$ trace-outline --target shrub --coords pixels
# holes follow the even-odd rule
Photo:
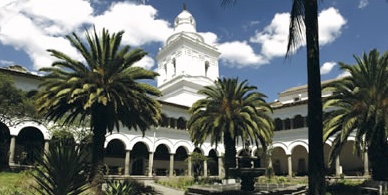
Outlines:
[[[146,195],[153,195],[160,194],[151,187],[150,186],[146,186],[143,184],[131,179],[127,179],[125,180],[119,180],[121,181],[115,180],[111,180],[107,181],[107,186],[105,191],[105,195],[141,195],[139,194]]]
[[[59,141],[50,146],[49,151],[44,153],[44,158],[37,159],[38,167],[31,173],[37,184],[33,186],[36,190],[35,194],[50,195],[77,195],[90,188],[88,177],[89,170],[87,160],[89,157],[89,153],[81,148],[67,142]]]

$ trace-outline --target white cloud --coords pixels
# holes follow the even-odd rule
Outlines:
[[[210,32],[200,32],[197,34],[200,34],[204,39],[205,43],[206,43],[213,46],[217,44],[218,40],[218,36],[214,33]]]
[[[134,66],[137,66],[142,67],[146,69],[151,70],[152,67],[154,66],[155,62],[152,58],[148,56],[144,56],[141,60],[134,64]]]
[[[281,57],[285,55],[287,47],[288,41],[290,14],[288,13],[277,13],[274,17],[269,25],[265,27],[263,31],[257,31],[255,35],[250,38],[250,42],[260,44],[261,48],[261,55],[265,56],[269,60],[275,57]],[[346,23],[346,21],[337,9],[331,7],[325,10],[321,11],[318,18],[319,22],[319,41],[321,45],[324,45],[332,42],[341,35],[341,31]],[[297,49],[305,45],[305,41],[296,46],[296,50]]]
[[[369,1],[367,0],[360,0],[359,3],[358,8],[362,9],[366,7],[367,5],[368,7]]]
[[[173,31],[168,21],[156,18],[157,14],[157,10],[151,6],[147,5],[137,5],[124,2],[119,2],[111,5],[109,9],[101,15],[95,17],[92,20],[95,25],[97,29],[106,28],[113,32],[124,30],[125,32],[123,36],[123,43],[128,44],[132,46],[138,46],[146,44],[153,42],[164,42],[167,38]]]
[[[13,65],[16,63],[14,61],[4,60],[0,60],[0,65],[6,66]]]
[[[112,3],[106,11],[99,12],[90,4],[96,1],[74,0],[0,0],[0,43],[11,46],[18,50],[23,50],[29,55],[35,69],[50,65],[53,59],[45,49],[54,49],[59,50],[77,59],[81,59],[80,56],[64,37],[73,31],[82,36],[85,28],[94,24],[98,32],[103,26],[113,32],[124,30],[123,43],[136,47],[152,43],[163,43],[173,33],[173,29],[168,21],[158,18],[158,11],[153,7],[149,5],[120,2]],[[217,35],[211,32],[200,32],[206,43],[217,46],[221,54],[220,59],[230,66],[243,67],[249,66],[254,67],[269,63],[272,58],[285,56],[288,35],[289,13],[277,13],[269,25],[251,37],[250,41],[231,41],[219,44]],[[339,36],[346,21],[336,9],[330,8],[321,12],[319,16],[320,28],[320,41],[322,45],[332,42]],[[153,59],[146,56],[140,64],[149,69],[155,63]],[[257,25],[258,21],[252,21],[251,26]],[[257,52],[252,48],[258,48]]]
[[[289,20],[290,15],[287,13],[282,13],[280,14],[276,14],[269,25],[265,27],[263,31],[255,33],[257,34],[249,39],[252,42],[261,44],[261,52],[266,58],[271,59],[274,57],[284,56],[286,52],[286,48],[288,40]]]
[[[338,37],[341,35],[342,31],[341,31],[347,21],[345,19],[339,12],[338,10],[332,7],[322,11],[319,15],[318,19],[319,25],[319,40],[321,45],[324,45],[332,42]]]
[[[330,73],[331,71],[337,64],[337,63],[332,61],[330,62],[325,62],[320,68],[321,75],[324,75]]]
[[[240,67],[253,66],[257,67],[268,62],[265,58],[259,55],[255,54],[251,46],[246,43],[248,42],[242,41],[244,42],[235,41],[233,42],[229,42],[223,43],[217,46],[220,52],[221,52],[220,59],[226,63],[227,64],[233,67]]]
[[[343,72],[337,76],[337,78],[341,78],[349,76],[351,76],[351,74],[347,71],[345,71]]]
[[[1,0],[0,7],[0,43],[11,46],[18,50],[24,50],[29,56],[33,63],[34,70],[46,66],[50,66],[55,59],[48,54],[47,49],[55,49],[63,52],[77,59],[82,59],[76,51],[64,37],[72,32],[76,32],[78,35],[83,36],[85,27],[95,24],[97,31],[105,27],[113,33],[121,30],[125,31],[122,44],[128,44],[135,47],[153,42],[164,42],[168,35],[172,34],[172,29],[167,21],[161,19],[157,19],[157,10],[150,6],[144,5],[136,5],[126,2],[121,2],[112,4],[107,11],[102,12],[100,15],[93,15],[98,12],[91,6],[90,1],[80,0],[52,0],[48,1],[44,0]],[[146,57],[143,65],[148,68],[153,63]],[[209,34],[208,38],[212,37]]]

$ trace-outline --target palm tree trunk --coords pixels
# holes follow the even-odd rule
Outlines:
[[[225,155],[224,157],[225,161],[224,165],[225,173],[225,178],[227,178],[228,179],[230,175],[229,172],[229,168],[233,168],[236,167],[236,154],[235,141],[231,136],[228,130],[227,132],[224,132],[224,139]]]
[[[318,24],[318,9],[317,0],[305,0],[305,24],[306,28],[307,60],[308,82],[308,122],[309,158],[308,174],[309,178],[309,186],[308,195],[323,195],[325,192],[325,177],[323,151],[323,135],[322,112],[321,89],[319,53]]]
[[[380,136],[381,137],[374,139],[375,141],[374,143],[373,141],[368,149],[368,156],[371,163],[372,175],[372,179],[378,181],[388,181],[388,168],[387,170],[388,164],[388,145],[386,139],[385,141],[386,136]]]
[[[107,128],[106,125],[105,116],[101,115],[101,113],[107,113],[101,110],[105,108],[101,105],[102,106],[98,106],[92,111],[91,118],[91,126],[93,133],[92,156],[92,162],[89,181],[90,180],[92,183],[92,185],[96,194],[101,194],[101,188],[103,180],[103,175],[102,170],[104,154],[104,148],[105,136]]]

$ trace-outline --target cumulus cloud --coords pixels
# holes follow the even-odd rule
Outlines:
[[[104,27],[108,29],[113,32],[124,30],[123,42],[135,46],[139,46],[150,43],[155,42],[164,42],[167,38],[173,31],[168,21],[160,19],[157,19],[157,10],[149,5],[138,5],[132,4],[125,2],[118,2],[111,5],[107,11],[100,15],[93,18],[92,21],[95,25],[97,29],[103,28]],[[118,21],[120,22],[113,22]]]
[[[345,71],[343,72],[337,76],[337,78],[348,77],[346,76],[351,76],[351,74],[347,71]]]
[[[152,6],[144,5],[136,5],[126,2],[121,2],[112,4],[109,9],[96,16],[97,10],[93,8],[89,1],[79,0],[52,0],[48,1],[44,0],[2,0],[0,4],[0,42],[4,45],[8,45],[13,47],[17,50],[22,50],[28,54],[33,64],[34,70],[46,66],[50,66],[55,59],[48,54],[47,49],[55,49],[63,52],[77,59],[82,59],[76,51],[64,37],[73,31],[82,36],[85,28],[95,23],[97,31],[103,27],[109,28],[110,32],[125,31],[123,38],[123,44],[128,44],[135,47],[153,42],[163,42],[172,31],[172,29],[167,21],[161,19],[157,19],[157,11]],[[143,65],[148,68],[152,64],[147,57]]]
[[[332,7],[322,11],[319,15],[318,19],[319,25],[319,41],[321,45],[324,45],[333,42],[337,37],[341,35],[342,31],[341,31],[346,23],[347,22],[343,16],[338,12],[340,11],[336,9]]]
[[[280,57],[285,55],[288,42],[289,27],[289,23],[290,13],[277,13],[274,17],[269,25],[265,27],[262,31],[256,31],[255,35],[250,38],[250,43],[258,43],[261,48],[260,54],[269,60],[275,57]],[[344,18],[337,9],[332,7],[327,9],[320,12],[318,17],[319,23],[319,41],[321,45],[324,45],[332,42],[341,35],[342,30],[347,21]],[[303,41],[300,45],[296,45],[296,49],[306,45]]]
[[[15,64],[15,62],[14,61],[6,60],[0,60],[0,65],[3,66],[7,66]]]
[[[320,68],[321,75],[324,75],[330,73],[331,71],[337,64],[337,63],[332,61],[330,62],[325,62]]]
[[[0,0],[0,44],[11,46],[17,50],[22,50],[28,54],[33,63],[34,70],[49,65],[54,60],[45,49],[55,49],[63,52],[77,59],[82,59],[76,51],[64,37],[73,31],[82,36],[85,28],[89,28],[94,24],[99,31],[103,26],[113,32],[124,30],[123,43],[136,47],[154,43],[162,44],[173,31],[171,24],[166,20],[158,18],[158,10],[149,5],[132,3],[125,1],[113,3],[104,12],[92,6],[99,0],[66,0]],[[281,57],[285,56],[288,36],[289,13],[277,13],[268,26],[261,30],[257,30],[250,40],[236,40],[220,43],[217,35],[211,32],[200,32],[206,43],[216,46],[222,54],[219,58],[228,65],[238,67],[258,67],[264,64],[268,64],[274,57]],[[330,8],[321,12],[319,16],[320,30],[320,41],[322,45],[332,42],[339,36],[346,21],[336,9]],[[138,65],[151,69],[155,62],[149,57],[145,57]],[[250,27],[257,26],[258,21],[252,21],[249,25]],[[299,47],[305,45],[302,43]]]
[[[254,51],[250,45],[245,41],[241,42],[239,41],[235,41],[233,42],[229,42],[223,43],[217,46],[220,52],[221,52],[220,59],[230,66],[237,67],[256,66],[264,64],[269,62],[266,59],[260,55],[254,53]]]
[[[146,56],[141,59],[141,60],[134,64],[134,66],[137,66],[142,67],[149,70],[154,66],[155,62],[151,57],[147,56]]]
[[[358,8],[362,9],[368,6],[369,2],[368,0],[360,0],[358,6]]]

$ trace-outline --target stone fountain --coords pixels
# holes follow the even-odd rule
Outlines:
[[[256,157],[246,156],[248,155],[238,156],[238,164],[237,168],[229,168],[229,172],[231,176],[236,178],[240,178],[241,182],[240,184],[241,186],[241,190],[244,191],[254,191],[255,189],[254,184],[255,186],[255,178],[261,176],[265,174],[265,168],[254,168],[253,165],[253,161],[256,160]]]

